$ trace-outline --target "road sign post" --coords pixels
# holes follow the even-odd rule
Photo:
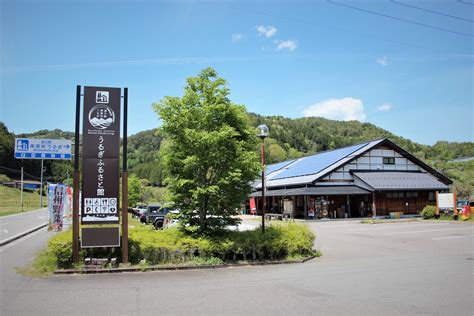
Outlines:
[[[42,204],[43,190],[43,175],[44,169],[43,171],[44,166],[43,168],[44,163],[44,159],[41,159],[41,168],[40,185],[40,203],[39,207],[42,208]]]
[[[23,195],[24,179],[24,170],[22,165],[21,170],[21,185],[20,183],[21,189],[21,196],[20,200],[22,201],[20,201],[21,207],[21,211],[23,211]]]
[[[14,155],[15,159],[41,159],[40,195],[40,208],[42,207],[43,185],[44,159],[63,160],[71,160],[71,141],[64,139],[44,139],[22,138],[15,138]],[[23,186],[24,178],[22,165],[21,172],[21,209],[23,212]]]

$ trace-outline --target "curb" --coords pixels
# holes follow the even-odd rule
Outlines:
[[[183,266],[171,266],[159,267],[161,266],[143,267],[117,268],[95,269],[85,270],[81,269],[77,269],[55,270],[53,274],[58,275],[83,274],[99,274],[112,273],[135,272],[158,271],[167,271],[190,270],[216,269],[236,267],[257,266],[270,265],[287,264],[304,263],[317,257],[315,256],[311,256],[300,260],[290,261],[289,260],[283,261],[268,261],[260,262],[240,263],[236,263],[216,265],[205,265]]]
[[[2,216],[0,216],[0,219],[3,219],[13,217],[25,215],[30,215],[32,213],[47,210],[47,207],[38,209],[35,210],[25,211],[8,215]]]
[[[3,246],[12,242],[18,239],[34,232],[42,228],[46,227],[48,223],[45,223],[30,229],[26,231],[8,238],[4,240],[0,241],[0,246]]]

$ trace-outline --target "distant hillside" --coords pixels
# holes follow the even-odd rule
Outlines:
[[[457,143],[441,141],[432,146],[418,144],[408,139],[397,136],[372,124],[355,121],[337,121],[316,117],[292,119],[279,116],[263,116],[249,112],[249,118],[253,126],[264,124],[268,125],[270,132],[270,136],[266,141],[266,163],[271,163],[362,142],[379,138],[388,138],[454,180],[459,192],[466,194],[474,194],[474,161],[458,162],[454,163],[449,161],[462,157],[474,157],[474,143],[470,142]],[[129,171],[141,178],[148,179],[151,183],[162,184],[161,160],[159,153],[163,139],[158,128],[140,132],[128,137]],[[73,139],[73,132],[65,132],[57,129],[52,131],[42,130],[34,133],[15,135],[9,133],[5,125],[0,122],[0,166],[19,169],[20,161],[13,159],[13,137],[62,138]],[[68,162],[58,162],[48,161],[46,167],[53,178],[59,181],[72,175],[72,164]],[[25,170],[35,175],[39,174],[38,161],[24,161]]]
[[[474,143],[470,142],[465,142],[461,143],[440,141],[433,146],[422,145],[405,138],[397,136],[389,132],[370,123],[362,123],[358,121],[338,121],[315,117],[292,119],[279,116],[262,116],[251,112],[249,115],[253,125],[257,126],[261,124],[265,124],[269,127],[270,133],[270,138],[275,140],[279,145],[285,148],[293,148],[302,153],[309,154],[363,142],[380,138],[388,138],[411,153],[424,160],[435,161],[446,161],[461,157],[474,157]]]

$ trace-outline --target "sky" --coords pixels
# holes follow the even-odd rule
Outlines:
[[[74,130],[76,86],[129,87],[129,135],[159,126],[160,122],[151,105],[167,96],[182,96],[187,77],[195,76],[206,67],[213,67],[229,84],[231,101],[245,105],[248,111],[264,115],[280,115],[292,118],[318,116],[340,120],[357,120],[374,124],[395,134],[423,144],[433,144],[437,141],[474,141],[473,78],[474,0],[416,1],[404,0],[343,1],[120,1],[98,0],[54,1],[0,0],[0,46],[1,58],[0,81],[0,120],[15,134],[48,129]]]

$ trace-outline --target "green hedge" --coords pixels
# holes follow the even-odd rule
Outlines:
[[[137,227],[129,230],[130,250],[130,262],[136,263],[143,259],[152,264],[186,262],[196,257],[205,258],[218,258],[224,261],[249,260],[274,260],[297,256],[312,255],[315,236],[306,225],[293,223],[283,224],[274,224],[266,229],[264,234],[258,229],[250,231],[228,231],[217,237],[198,237],[190,236],[174,228],[157,231],[147,226]]]
[[[279,260],[294,257],[308,256],[314,254],[313,247],[315,236],[306,225],[294,223],[276,223],[266,228],[264,235],[260,229],[250,231],[227,231],[216,237],[197,237],[186,234],[176,228],[171,228],[163,230],[155,230],[149,225],[137,225],[129,229],[129,259],[132,264],[137,264],[144,259],[149,264],[160,264],[194,262],[201,260],[207,260],[218,259],[223,261],[254,260]],[[56,235],[48,241],[48,251],[56,260],[58,268],[72,268],[72,245],[71,230]],[[120,248],[96,248],[81,250],[81,258],[88,257],[110,258],[115,257],[121,259]]]

